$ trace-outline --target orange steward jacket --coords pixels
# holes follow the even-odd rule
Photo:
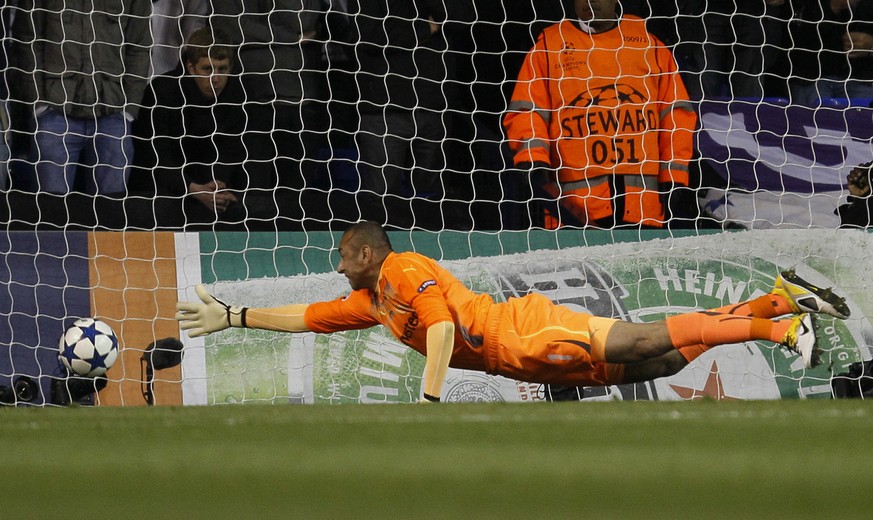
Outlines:
[[[569,197],[575,214],[583,223],[608,216],[618,207],[625,207],[616,220],[658,226],[663,224],[664,212],[657,192],[659,184],[688,185],[688,163],[692,156],[696,117],[670,50],[645,28],[644,20],[626,14],[614,29],[594,34],[585,33],[572,21],[567,20],[544,29],[523,63],[504,122],[515,164],[545,162],[557,173],[547,188],[566,205]]]

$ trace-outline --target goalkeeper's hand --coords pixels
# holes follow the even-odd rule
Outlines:
[[[194,302],[177,302],[177,313],[175,317],[180,323],[180,329],[187,330],[190,337],[197,337],[220,331],[232,326],[237,327],[244,327],[246,307],[230,306],[212,296],[202,285],[196,285],[195,290],[202,303]]]

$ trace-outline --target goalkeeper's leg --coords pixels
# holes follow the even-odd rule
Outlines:
[[[829,289],[821,289],[799,278],[791,271],[786,271],[777,278],[772,292],[752,300],[713,309],[707,312],[759,318],[772,318],[788,314],[821,313],[827,314],[843,319],[851,313],[845,303],[845,299],[835,294]],[[701,344],[678,347],[684,358],[689,362],[697,358],[714,345]],[[789,342],[783,339],[782,343],[795,351],[796,341],[792,338]],[[808,361],[807,365],[815,365],[815,361]],[[809,355],[803,353],[805,361]]]
[[[795,320],[789,319],[774,321],[769,319],[704,312],[694,312],[670,317],[661,321],[650,323],[632,323],[606,318],[591,318],[589,327],[591,339],[592,360],[611,363],[637,363],[661,356],[675,349],[703,344],[710,347],[753,340],[766,340],[782,344]]]
[[[789,297],[776,290],[771,293],[749,301],[701,312],[694,312],[669,317],[665,320],[648,324],[631,323],[605,318],[593,317],[590,322],[592,360],[627,365],[627,382],[640,381],[673,374],[714,346],[754,340],[766,340],[781,344],[801,355],[807,367],[815,366],[817,350],[812,315],[798,314],[789,319],[773,320],[769,318],[798,312],[797,304]]]
[[[690,363],[678,350],[674,349],[661,356],[639,363],[619,365],[611,365],[611,369],[606,371],[611,376],[607,384],[613,385],[636,383],[650,381],[658,378],[672,376],[681,370]]]
[[[711,347],[704,345],[696,345],[692,347],[680,347],[674,348],[661,355],[641,362],[619,365],[609,364],[611,369],[606,371],[610,376],[607,384],[617,384],[641,382],[676,374],[704,351]],[[820,354],[816,346],[815,335],[810,315],[806,314],[782,321],[788,322],[789,326],[780,343],[801,357],[806,368],[812,368],[821,363]],[[695,352],[693,356],[689,356],[689,352]]]
[[[789,300],[781,295],[770,293],[749,301],[733,304],[710,310],[709,313],[726,314],[767,319],[794,313],[793,309]],[[689,345],[677,348],[689,363],[710,349],[712,345],[702,344]]]

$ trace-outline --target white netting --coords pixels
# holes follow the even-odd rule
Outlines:
[[[621,242],[687,238],[689,242],[660,244],[654,257],[666,265],[679,258],[683,293],[693,294],[699,284],[752,283],[796,262],[835,285],[850,283],[848,266],[866,261],[867,235],[831,232],[834,228],[869,225],[869,174],[863,166],[873,160],[873,0],[625,1],[615,4],[623,19],[600,11],[614,2],[390,0],[151,1],[147,0],[22,0],[3,3],[3,138],[0,154],[0,220],[5,226],[0,345],[10,344],[8,363],[0,364],[0,385],[9,386],[21,373],[37,379],[54,374],[42,352],[68,318],[108,312],[134,351],[173,331],[171,302],[201,278],[210,283],[237,283],[225,297],[252,295],[242,278],[279,278],[292,293],[300,289],[296,276],[331,271],[332,263],[320,257],[336,245],[324,231],[337,231],[362,218],[385,222],[410,247],[445,261],[548,249],[564,260],[587,253],[567,247],[606,243],[597,264],[628,288],[622,318],[642,319],[656,308],[695,307],[695,301],[676,304],[672,296],[647,301],[662,268],[634,263],[642,253],[618,247]],[[376,332],[364,339],[342,337],[289,350],[271,336],[215,339],[184,384],[190,402],[313,400],[400,400],[417,390],[420,360],[394,355],[393,343]],[[776,371],[779,394],[823,394],[824,373],[806,379],[764,352],[761,364],[731,366],[753,397],[763,370]],[[730,244],[710,235],[727,228],[799,230],[803,246],[765,234],[737,241],[754,260],[744,267]],[[33,234],[30,230],[203,231],[197,250],[186,246],[193,235],[98,238]],[[866,317],[845,329],[831,329],[830,339],[853,342],[845,362],[870,357],[855,351],[866,339]],[[532,396],[537,389],[487,381],[472,385],[480,392]],[[131,357],[114,383],[140,381],[139,364]],[[629,225],[632,230],[573,234],[574,227]],[[505,275],[456,269],[486,286]],[[531,276],[540,276],[532,256],[519,260]],[[663,386],[643,389],[651,396],[672,390]],[[823,254],[819,241],[834,245],[831,257]],[[549,275],[578,268],[560,264]],[[854,300],[863,310],[868,301],[858,293]],[[105,296],[88,296],[99,285]]]
[[[571,196],[587,162],[561,156],[560,147],[570,145],[570,125],[551,128],[545,136],[555,144],[547,166],[570,186],[541,191],[542,176],[532,175],[512,144],[532,136],[504,125],[526,57],[545,27],[578,17],[571,2],[401,2],[309,1],[265,2],[141,1],[95,3],[70,0],[4,3],[6,158],[1,176],[6,220],[28,228],[34,225],[151,229],[220,224],[239,229],[322,229],[363,218],[379,219],[399,228],[518,230],[555,224],[546,217],[557,190]],[[666,150],[639,152],[613,140],[623,158],[651,165],[690,158],[690,190],[673,190],[667,216],[674,227],[837,227],[842,220],[833,211],[847,200],[846,178],[851,168],[870,161],[871,42],[873,9],[867,0],[834,5],[825,1],[771,2],[622,2],[617,10],[645,18],[647,30],[669,50],[698,117],[692,157],[665,157]],[[210,69],[190,69],[184,62],[184,40],[202,28],[213,29],[216,44],[229,44],[231,71],[213,103],[208,80],[200,93],[191,74],[210,75]],[[638,35],[625,23],[617,29],[627,40],[618,54],[601,32],[594,35],[590,81],[621,89],[639,64],[628,53]],[[609,198],[620,212],[625,185],[592,195],[591,202]],[[569,102],[555,91],[543,107],[557,118]],[[561,75],[546,71],[531,80],[566,81],[580,73],[569,69]],[[677,131],[675,127],[650,125],[634,129],[641,134]],[[862,222],[867,207],[860,203],[843,221]],[[614,53],[620,67],[604,67],[597,52]],[[562,34],[566,44],[578,48],[578,34]],[[211,194],[219,187],[233,193],[216,202]],[[642,92],[644,105],[663,93]],[[581,223],[565,211],[564,225]],[[62,205],[51,195],[72,194]],[[132,136],[125,133],[125,119],[133,121]],[[594,160],[607,149],[591,148]],[[559,61],[561,49],[546,50]],[[597,115],[592,104],[583,117]],[[649,67],[649,76],[666,73]]]

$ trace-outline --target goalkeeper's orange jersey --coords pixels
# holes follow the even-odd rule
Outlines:
[[[659,183],[688,184],[688,164],[693,154],[693,132],[696,126],[696,117],[672,55],[668,48],[646,29],[644,20],[628,14],[611,30],[593,34],[585,33],[572,21],[567,20],[549,27],[543,31],[522,65],[504,123],[515,163],[546,163],[557,172],[558,193],[574,193],[587,198],[580,220],[595,220],[611,213],[610,199],[618,195],[602,187],[612,176],[621,176],[629,192],[656,191]],[[628,221],[641,222],[663,216],[657,194],[632,204],[644,206],[639,214],[619,216]]]
[[[404,344],[426,356],[427,327],[443,321],[452,321],[455,325],[454,347],[450,367],[477,370],[531,382],[583,385],[609,384],[607,364],[592,362],[589,353],[588,314],[571,312],[567,307],[554,305],[548,298],[536,293],[496,304],[490,295],[474,293],[434,260],[414,252],[390,253],[382,265],[377,292],[362,288],[333,301],[310,304],[307,308],[304,317],[307,328],[313,332],[326,333],[365,328],[382,324]]]

